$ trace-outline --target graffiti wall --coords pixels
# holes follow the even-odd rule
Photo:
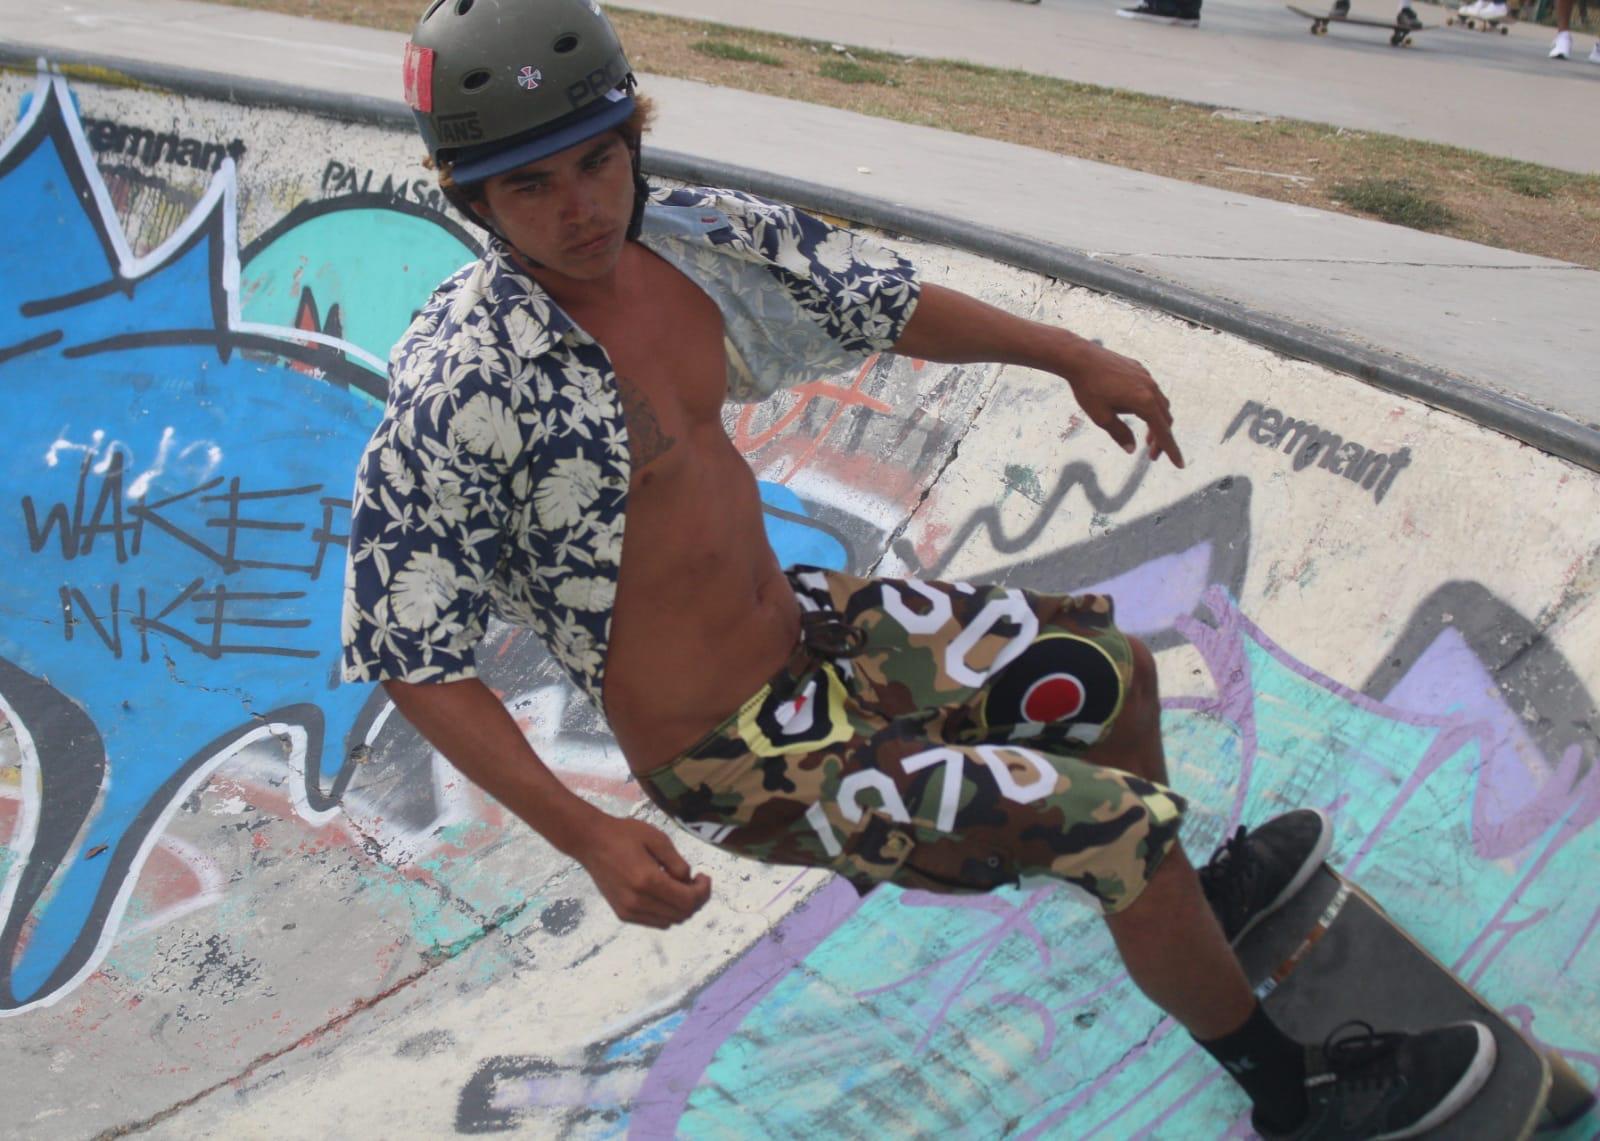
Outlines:
[[[1242,1100],[1123,977],[1100,922],[1060,890],[1010,891],[960,901],[885,888],[864,899],[824,876],[739,864],[680,832],[680,847],[714,876],[714,901],[684,930],[622,929],[582,874],[462,780],[399,720],[378,690],[336,684],[337,614],[351,471],[382,406],[384,356],[434,283],[474,256],[476,235],[446,214],[406,134],[167,93],[0,72],[0,205],[11,224],[0,262],[0,379],[7,427],[0,474],[0,1062],[8,1081],[0,1135],[74,1136],[160,1124],[196,1134],[271,1120],[274,1135],[797,1136],[1246,1137]],[[950,250],[898,240],[933,279],[1084,333],[1145,362],[1169,391],[1190,465],[1181,471],[1126,457],[1077,415],[1061,381],[1015,370],[880,358],[725,417],[758,474],[771,539],[784,561],[1114,594],[1120,623],[1158,650],[1174,781],[1195,804],[1185,843],[1201,857],[1233,826],[1305,804],[1336,819],[1335,858],[1462,974],[1592,1078],[1600,1075],[1600,895],[1584,886],[1600,852],[1595,696],[1600,687],[1600,479],[1471,425],[1218,334]],[[494,629],[485,674],[562,777],[611,812],[651,815],[599,720],[526,634]]]

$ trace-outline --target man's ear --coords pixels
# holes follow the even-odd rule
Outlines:
[[[492,231],[495,229],[493,214],[488,205],[486,197],[481,193],[475,194],[463,194],[465,201],[475,218]]]

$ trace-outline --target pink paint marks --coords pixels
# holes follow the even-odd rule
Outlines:
[[[830,430],[849,409],[860,406],[884,415],[892,413],[893,407],[861,391],[861,385],[879,360],[879,354],[873,354],[863,362],[848,388],[826,381],[814,381],[795,386],[790,390],[797,398],[792,406],[763,431],[752,434],[751,429],[758,411],[755,405],[747,406],[737,417],[733,440],[741,452],[751,453],[782,435],[803,415],[814,400],[827,399],[835,403],[836,407],[824,426],[812,434],[808,445],[795,462],[783,482],[805,467]]]
[[[929,521],[922,529],[914,544],[918,560],[924,566],[931,566],[939,562],[943,552],[943,548],[953,529],[945,522]]]

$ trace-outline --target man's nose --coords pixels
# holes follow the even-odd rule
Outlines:
[[[595,207],[595,198],[591,189],[579,183],[566,188],[562,196],[560,206],[560,216],[563,223],[570,225],[583,223],[593,215]]]

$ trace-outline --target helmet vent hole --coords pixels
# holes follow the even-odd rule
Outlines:
[[[456,7],[456,12],[458,16],[463,16],[467,14],[474,4],[474,0],[458,0]]]
[[[447,0],[433,0],[422,18],[424,22],[433,16],[444,4]]]
[[[486,85],[493,76],[488,69],[478,69],[467,74],[462,81],[462,88],[467,91],[477,91]],[[471,0],[463,0],[464,3],[470,4]]]
[[[552,49],[559,54],[570,53],[578,47],[579,39],[577,35],[568,33],[563,35],[556,40]]]

